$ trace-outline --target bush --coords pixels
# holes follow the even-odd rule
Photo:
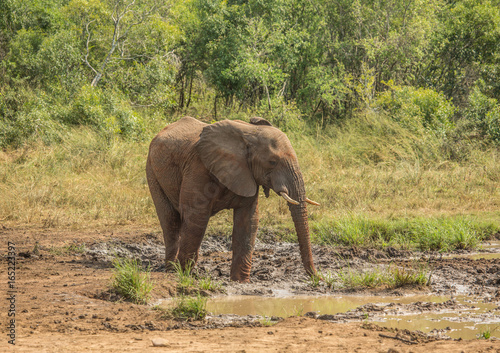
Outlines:
[[[0,116],[2,116],[2,120],[0,120],[0,147],[4,148],[9,146],[14,147],[20,147],[25,141],[38,138],[47,144],[55,141],[59,141],[61,132],[65,128],[51,118],[52,107],[42,92],[36,94],[28,88],[16,87],[17,88],[7,89],[0,91]]]
[[[472,91],[469,97],[469,103],[464,116],[473,131],[477,132],[482,137],[496,144],[500,145],[500,105],[496,99],[488,97],[482,93],[479,87],[475,86]]]
[[[412,131],[420,131],[422,128],[442,135],[448,131],[453,127],[452,120],[455,109],[451,101],[446,99],[443,94],[427,88],[416,88],[409,86],[398,86],[388,83],[389,89],[378,96],[377,104],[387,112],[390,117]]]
[[[302,119],[300,110],[294,101],[287,102],[281,97],[275,97],[270,99],[270,102],[272,109],[269,109],[268,101],[264,99],[260,101],[260,105],[256,112],[256,115],[268,120],[272,125],[287,133],[295,132],[297,133],[301,133],[305,131],[307,126],[304,120]]]
[[[92,87],[86,84],[79,91],[74,99],[71,107],[66,113],[59,116],[60,119],[67,124],[74,125],[86,125],[108,134],[117,134],[135,138],[140,138],[145,130],[143,121],[135,111],[131,108],[126,99],[116,92],[103,90],[97,87]]]

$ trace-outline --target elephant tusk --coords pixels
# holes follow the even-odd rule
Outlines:
[[[284,192],[280,192],[280,196],[281,196],[288,202],[295,205],[299,205],[300,203],[296,201],[291,198],[290,198],[288,194]]]
[[[310,204],[318,206],[321,206],[318,202],[311,200],[307,198],[306,197],[305,201]]]

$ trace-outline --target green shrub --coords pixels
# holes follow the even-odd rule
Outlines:
[[[452,120],[455,110],[451,101],[446,99],[443,94],[427,88],[416,88],[409,86],[399,86],[393,85],[390,81],[388,90],[380,94],[377,100],[377,104],[383,109],[396,121],[413,131],[418,131],[424,128],[442,135],[453,127]]]
[[[59,117],[66,123],[72,125],[83,125],[90,126],[104,133],[114,135],[122,135],[135,138],[141,138],[145,130],[143,121],[136,112],[132,109],[127,101],[118,92],[103,90],[98,87],[92,87],[85,84],[80,90],[74,98],[71,109],[65,114]]]
[[[500,146],[500,104],[498,104],[486,114],[486,131],[487,135],[492,142]]]
[[[47,98],[41,90],[37,95],[31,89],[20,86],[15,88],[0,90],[0,115],[2,118],[0,121],[0,147],[18,147],[28,140],[38,138],[48,144],[55,141],[59,141],[61,136],[61,131],[65,129],[58,122],[53,120],[51,116],[52,106],[47,102]]]
[[[464,115],[464,117],[471,126],[471,128],[477,132],[482,138],[486,138],[492,142],[500,145],[500,105],[496,99],[490,98],[483,94],[478,86],[475,86],[472,90],[469,96],[469,103]]]
[[[296,133],[300,133],[305,131],[307,127],[305,122],[302,118],[300,109],[297,106],[295,101],[286,102],[283,97],[272,97],[270,101],[272,109],[269,109],[267,98],[260,101],[260,105],[255,114],[267,120],[274,126],[287,133],[295,132]]]

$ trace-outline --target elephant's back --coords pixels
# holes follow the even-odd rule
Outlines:
[[[201,122],[191,117],[183,117],[183,118],[173,123],[166,126],[163,130],[159,132],[153,140],[151,145],[160,143],[163,144],[169,144],[175,146],[176,143],[184,144],[189,143],[195,144],[198,139],[203,129],[207,124]]]
[[[169,199],[173,201],[178,197],[182,180],[183,171],[186,166],[193,157],[194,147],[203,129],[207,124],[201,122],[191,117],[184,117],[176,122],[168,125],[154,137],[149,147],[149,151],[147,163],[147,167],[154,175]]]
[[[162,153],[175,154],[179,153],[182,154],[187,152],[199,139],[199,137],[203,129],[207,124],[201,122],[191,117],[185,117],[176,122],[168,125],[154,137],[150,145],[150,154],[155,152],[157,150]]]

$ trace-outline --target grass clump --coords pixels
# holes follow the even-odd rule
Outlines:
[[[126,299],[138,304],[147,304],[150,298],[150,293],[154,287],[154,285],[150,277],[150,270],[149,266],[144,272],[142,269],[138,260],[132,259],[124,259],[116,258],[113,262],[113,275],[112,288],[120,295]]]
[[[314,273],[309,276],[309,281],[310,285],[314,288],[318,287],[321,283],[323,275],[322,276],[321,271],[317,271],[317,273]]]
[[[487,326],[484,330],[480,330],[479,334],[477,334],[477,338],[480,339],[485,339],[487,340],[491,338],[492,337],[492,333],[497,330],[499,326],[496,327],[492,329],[491,327]]]
[[[207,314],[206,306],[207,304],[207,298],[202,296],[198,294],[198,295],[194,297],[190,297],[182,295],[176,298],[176,302],[173,308],[169,310],[169,315],[176,319],[187,320],[201,320],[205,318]]]
[[[209,276],[204,276],[206,277],[200,277],[198,280],[198,287],[202,290],[213,292],[216,292],[221,290],[222,288],[222,284],[218,281],[214,280],[213,278]]]
[[[216,292],[222,290],[222,284],[209,276],[200,276],[196,273],[193,272],[194,263],[192,261],[188,261],[184,267],[178,262],[171,262],[171,265],[174,270],[177,280],[177,287],[178,291],[184,294],[192,293],[193,292],[198,293],[201,291],[205,291]]]
[[[349,270],[347,271],[340,271],[338,274],[339,279],[343,288],[374,288],[385,284],[386,285],[390,283],[390,281],[386,273],[378,270],[362,272]]]
[[[193,262],[189,260],[184,269],[181,264],[177,261],[178,262],[171,262],[171,266],[173,267],[177,280],[177,287],[181,292],[185,292],[189,290],[189,288],[193,287],[195,283],[195,279],[192,275]]]
[[[497,231],[491,224],[481,223],[465,217],[443,218],[389,219],[384,220],[370,219],[359,215],[324,221],[313,222],[313,241],[322,245],[365,247],[383,248],[389,246],[394,246],[417,249],[423,251],[452,251],[458,249],[475,249],[481,241],[486,239]]]
[[[48,251],[52,254],[58,256],[69,254],[81,254],[86,253],[87,249],[84,243],[79,245],[75,244],[72,244],[67,246],[61,247],[51,247]]]
[[[392,276],[392,287],[397,288],[408,286],[426,286],[430,284],[430,275],[427,270],[423,268],[413,269],[395,267],[389,270],[389,272]]]
[[[397,266],[384,269],[375,269],[364,271],[358,271],[350,269],[340,271],[336,274],[331,272],[319,272],[317,276],[327,287],[332,289],[337,286],[345,289],[374,288],[382,287],[389,288],[398,288],[408,286],[425,286],[430,284],[430,275],[428,270],[423,265],[417,268],[395,267]],[[311,285],[314,287],[320,286],[320,282],[316,283],[311,281]]]
[[[267,317],[264,318],[260,320],[259,321],[262,326],[269,327],[274,325],[278,322],[276,321],[272,321],[271,318]]]

